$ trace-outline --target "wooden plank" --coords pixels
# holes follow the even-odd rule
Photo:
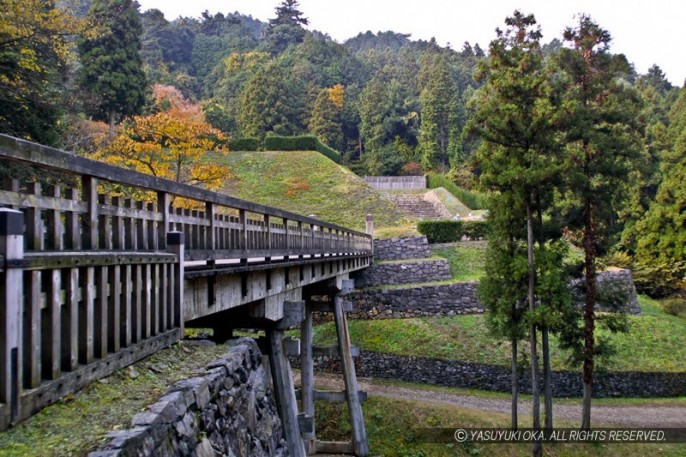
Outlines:
[[[47,282],[47,304],[44,316],[41,321],[42,325],[41,345],[43,378],[55,380],[60,376],[61,372],[60,356],[61,344],[61,274],[59,270],[50,270],[44,277]]]
[[[142,325],[143,303],[142,299],[143,293],[142,271],[143,265],[132,265],[132,299],[131,301],[132,307],[130,319],[131,325],[131,334],[132,342],[136,343],[141,341],[142,329]]]
[[[24,328],[24,379],[29,388],[35,388],[41,383],[41,312],[42,296],[41,291],[42,273],[39,271],[34,271],[24,275],[25,280],[24,289],[26,296],[26,324]]]
[[[132,291],[132,265],[125,265],[122,270],[121,281],[120,326],[120,343],[121,347],[130,347],[132,340],[132,310],[133,312],[132,299],[133,296]]]
[[[108,308],[108,279],[110,276],[108,267],[99,267],[95,269],[95,315],[94,340],[93,344],[94,348],[94,356],[100,358],[104,357],[108,351],[108,327],[110,324],[110,316]]]
[[[78,341],[78,361],[83,364],[87,364],[92,363],[95,354],[96,328],[96,319],[98,320],[97,325],[98,329],[102,326],[103,312],[105,310],[96,309],[96,272],[94,267],[89,267],[82,270],[81,279],[82,300],[77,304],[78,314],[78,321],[77,325],[78,329]],[[70,371],[76,368],[72,367]]]
[[[65,211],[65,248],[71,250],[77,251],[81,249],[81,241],[79,217],[79,213],[75,211]],[[65,198],[70,201],[76,202],[78,198],[78,192],[74,189],[70,188],[65,190]]]
[[[121,300],[122,296],[121,277],[122,266],[116,266],[109,268],[108,279],[110,292],[108,299],[108,331],[107,346],[109,352],[118,352],[121,347],[121,338],[122,334],[121,327]]]
[[[297,403],[294,390],[290,365],[283,348],[283,331],[277,330],[267,330],[267,336],[270,346],[270,366],[272,374],[273,384],[288,450],[290,456],[305,456],[305,451],[299,428]]]
[[[152,266],[152,277],[151,292],[152,296],[151,309],[151,335],[157,335],[160,331],[160,302],[163,291],[163,287],[161,287],[160,274],[161,266],[157,264]]]
[[[73,371],[78,364],[79,348],[78,349],[79,327],[79,270],[75,268],[64,270],[65,296],[65,302],[62,307],[61,318],[62,323],[61,326],[62,333],[61,346],[61,363],[63,371]]]
[[[142,328],[141,335],[143,339],[147,338],[151,335],[152,321],[152,277],[151,264],[141,266],[143,270],[142,299]]]
[[[354,451],[356,456],[365,456],[369,455],[369,450],[365,426],[358,391],[358,387],[353,358],[350,349],[350,338],[346,316],[343,310],[343,299],[338,296],[334,298],[334,317],[336,328],[345,384],[345,388],[353,435],[353,443]]]
[[[98,183],[96,177],[85,175],[82,178],[82,197],[87,206],[87,211],[82,216],[82,227],[84,232],[83,245],[83,249],[98,249],[99,234],[98,233],[98,200],[97,189]]]
[[[23,359],[22,350],[22,326],[23,302],[22,285],[22,270],[7,268],[0,276],[0,403],[4,403],[9,406],[0,422],[5,423],[15,423],[20,413],[19,397],[23,386],[21,363]],[[23,231],[24,220],[21,212],[14,210],[3,208],[0,211],[0,254],[7,259],[21,259],[24,250]]]
[[[10,191],[0,190],[0,205],[6,205],[18,208],[34,208],[38,211],[49,210],[67,212],[85,213],[87,210],[87,205],[79,201],[72,201],[69,199],[56,198],[48,196],[32,195],[16,191]]]
[[[340,454],[353,454],[357,455],[354,449],[353,443],[349,442],[318,441],[316,443],[316,449],[317,453]]]
[[[169,302],[170,306],[169,311],[170,315],[171,325],[178,327],[183,331],[185,322],[184,305],[184,257],[185,251],[184,238],[184,234],[180,232],[169,232],[167,235],[167,251],[177,256],[178,262],[172,269],[172,273],[170,276],[170,289]]]
[[[306,416],[312,417],[312,428],[302,434],[306,452],[309,455],[316,452],[316,429],[314,399],[314,368],[312,347],[313,339],[313,316],[309,305],[306,301],[305,318],[301,325],[301,354],[300,358],[301,364],[301,409]]]
[[[179,260],[175,255],[167,253],[158,253],[152,252],[136,253],[97,251],[61,251],[59,252],[27,252],[22,262],[16,262],[15,265],[27,270],[73,268],[88,266],[95,267],[121,264],[140,265],[144,265],[164,263],[174,263]]]

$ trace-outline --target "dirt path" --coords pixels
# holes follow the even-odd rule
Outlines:
[[[370,394],[394,399],[419,401],[501,413],[510,414],[510,401],[505,399],[481,397],[416,388],[385,385],[366,378],[359,378],[360,389]],[[643,428],[676,427],[686,427],[686,406],[594,406],[592,410],[592,417],[596,424],[607,426],[622,426]],[[554,413],[557,418],[573,420],[579,420],[581,416],[581,405],[554,405]],[[343,380],[338,376],[318,373],[315,379],[316,385],[322,388],[339,390],[343,389]],[[520,402],[519,412],[522,416],[530,414],[531,406],[528,402]]]

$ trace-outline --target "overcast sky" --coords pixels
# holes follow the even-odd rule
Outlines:
[[[683,47],[686,24],[686,0],[450,0],[300,0],[300,9],[310,21],[309,28],[327,33],[339,43],[362,32],[391,31],[410,34],[415,39],[429,39],[434,36],[442,46],[449,43],[458,51],[464,42],[479,43],[485,51],[495,35],[495,27],[503,27],[504,19],[517,8],[524,13],[534,13],[543,30],[544,42],[560,37],[564,28],[575,24],[575,15],[586,12],[600,25],[611,33],[613,39],[611,51],[615,53],[624,53],[639,73],[645,73],[650,66],[657,63],[674,85],[683,86],[686,75],[686,58]],[[266,21],[275,15],[274,10],[281,0],[138,0],[142,11],[153,8],[160,9],[168,20],[183,16],[198,17],[202,11],[228,13],[236,11]]]

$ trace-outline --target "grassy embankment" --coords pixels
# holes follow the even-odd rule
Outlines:
[[[248,152],[232,151],[229,156],[219,158],[232,168],[232,178],[227,181],[226,192],[237,197],[304,215],[311,215],[324,221],[364,231],[366,214],[373,214],[375,227],[381,229],[401,230],[412,223],[388,200],[379,193],[367,185],[365,181],[346,168],[335,163],[317,152],[305,151],[273,152]]]

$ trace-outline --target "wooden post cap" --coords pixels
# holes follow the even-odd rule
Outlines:
[[[22,235],[24,232],[24,214],[20,211],[14,210],[7,208],[0,208],[0,236],[17,235]]]
[[[185,240],[184,239],[184,233],[182,232],[168,232],[167,235],[167,239],[166,241],[168,245],[183,245]]]

